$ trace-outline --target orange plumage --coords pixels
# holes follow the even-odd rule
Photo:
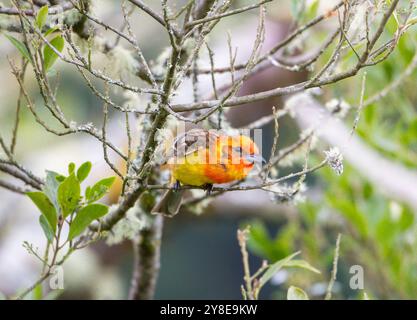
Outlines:
[[[195,129],[188,132],[182,137],[176,141],[176,146],[173,146],[177,152],[168,162],[172,175],[173,179],[178,181],[185,185],[200,186],[211,184],[220,184],[234,181],[244,179],[251,170],[257,157],[259,157],[259,150],[255,143],[249,137],[241,135],[235,136],[226,136],[211,132]],[[178,151],[182,146],[182,150]]]
[[[248,137],[243,135],[233,136],[220,135],[216,133],[199,129],[194,129],[176,138],[172,150],[173,155],[169,156],[167,166],[171,171],[171,177],[175,184],[176,188],[167,190],[166,192],[152,210],[153,213],[161,213],[167,216],[173,216],[178,213],[180,207],[182,202],[182,190],[178,191],[177,189],[180,185],[203,186],[210,192],[213,184],[221,184],[244,179],[253,168],[254,164],[257,160],[263,160],[259,154],[259,150],[255,143]]]

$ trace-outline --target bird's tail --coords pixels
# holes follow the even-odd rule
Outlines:
[[[154,207],[151,212],[153,214],[157,214],[159,213],[165,215],[163,216],[171,217],[175,216],[179,211],[182,204],[182,201],[184,190],[169,189],[163,194],[161,198]]]

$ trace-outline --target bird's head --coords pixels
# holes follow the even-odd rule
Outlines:
[[[259,149],[255,143],[250,137],[243,135],[239,135],[237,136],[229,136],[227,140],[226,146],[224,147],[224,151],[228,150],[227,151],[227,155],[228,159],[232,161],[233,164],[242,164],[248,167],[252,167],[257,162],[261,163],[265,161],[259,152]]]

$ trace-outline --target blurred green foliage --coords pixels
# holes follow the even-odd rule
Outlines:
[[[303,259],[322,270],[322,275],[300,274],[290,274],[286,282],[278,287],[276,296],[281,297],[284,291],[291,285],[297,285],[306,290],[310,297],[322,300],[330,275],[336,238],[339,232],[343,234],[341,243],[337,281],[333,297],[338,298],[361,298],[365,292],[370,298],[406,298],[413,299],[417,298],[417,253],[416,246],[417,226],[414,211],[384,194],[346,163],[343,175],[338,177],[328,168],[321,170],[315,174],[315,180],[308,180],[309,190],[320,191],[318,197],[308,196],[306,201],[298,206],[298,214],[285,218],[281,226],[273,230],[259,220],[252,221],[251,238],[249,243],[251,251],[257,255],[270,261],[280,259],[297,250],[301,250]],[[362,110],[359,124],[356,132],[365,143],[382,157],[415,170],[417,161],[417,93],[415,86],[417,79],[417,73],[414,69],[411,75],[385,97],[366,107]],[[386,61],[375,67],[367,68],[365,100],[381,90],[400,76],[411,62],[416,52],[417,42],[417,31],[415,27],[401,38],[395,51]],[[354,107],[344,122],[351,128],[356,115],[362,76],[358,76],[326,89],[322,98],[342,97]],[[361,265],[364,271],[364,290],[355,290],[350,288],[349,283],[352,275],[348,271],[352,265]],[[395,19],[392,17],[381,44],[390,39],[397,27]],[[355,62],[356,56],[352,53],[343,64],[347,66]],[[323,63],[330,57],[330,52],[323,59]]]

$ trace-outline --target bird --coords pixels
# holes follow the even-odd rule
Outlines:
[[[167,156],[168,160],[163,167],[170,170],[173,187],[166,191],[166,192],[152,210],[153,213],[162,213],[168,216],[172,216],[178,213],[181,203],[183,190],[180,189],[182,185],[201,187],[210,194],[214,184],[223,184],[245,179],[249,173],[254,168],[255,163],[264,161],[255,142],[249,136],[243,135],[226,135],[214,130],[205,130],[197,128],[188,131],[176,137],[173,142],[169,152]]]

